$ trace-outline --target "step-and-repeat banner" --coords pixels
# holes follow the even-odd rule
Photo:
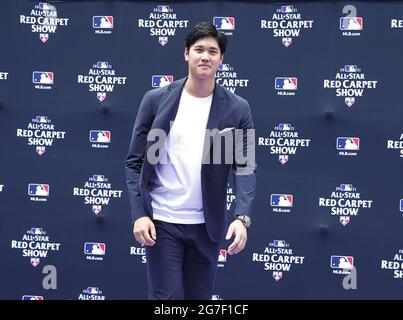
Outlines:
[[[187,2],[84,1],[40,2],[25,0],[5,0],[0,3],[1,38],[0,61],[0,269],[0,299],[147,299],[147,289],[145,248],[135,242],[132,232],[124,169],[133,123],[143,94],[154,87],[162,86],[187,75],[187,65],[183,56],[185,36],[197,22],[210,21],[229,37],[229,46],[216,77],[217,84],[249,100],[256,127],[258,185],[253,220],[246,249],[238,255],[227,255],[228,241],[222,244],[213,299],[403,299],[403,189],[402,185],[403,143],[402,81],[398,78],[403,72],[403,2],[296,2],[292,3],[195,1]],[[227,213],[230,220],[236,201],[233,180],[227,188]]]

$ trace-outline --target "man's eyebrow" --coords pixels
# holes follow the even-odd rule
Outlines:
[[[206,47],[209,49],[213,49],[218,50],[218,47],[212,46],[210,47]],[[196,45],[195,48],[206,48],[202,45]]]

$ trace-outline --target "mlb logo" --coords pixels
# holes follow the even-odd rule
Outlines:
[[[403,212],[403,199],[400,199],[400,211]]]
[[[284,13],[292,13],[293,11],[293,6],[291,5],[282,5],[281,8],[281,12]]]
[[[40,123],[47,123],[49,122],[47,116],[36,116],[35,121],[35,122]]]
[[[274,240],[273,243],[274,247],[285,247],[286,245],[286,244],[285,240]]]
[[[105,69],[109,67],[109,66],[108,62],[104,61],[98,61],[96,64],[96,68]]]
[[[98,92],[97,95],[98,100],[101,102],[105,100],[106,98],[107,97],[105,92]]]
[[[363,18],[359,17],[341,17],[340,20],[340,30],[344,30],[342,31],[349,30],[362,30],[363,28]]]
[[[218,70],[221,71],[229,71],[230,69],[230,65],[228,64],[219,64],[219,66]]]
[[[40,40],[44,43],[46,43],[48,41],[49,37],[49,35],[47,34],[41,33],[39,36]]]
[[[350,217],[348,216],[342,216],[339,218],[339,222],[344,226],[347,225],[350,221]]]
[[[53,84],[54,82],[54,76],[53,72],[35,71],[34,70],[32,78],[32,82],[35,84]]]
[[[26,295],[23,295],[22,298],[22,300],[43,300],[43,296]]]
[[[338,137],[337,140],[337,150],[359,150],[360,148],[360,139],[356,137]]]
[[[213,23],[218,30],[235,30],[235,18],[231,17],[214,17],[213,19]]]
[[[31,258],[30,261],[33,267],[35,267],[40,264],[40,258]]]
[[[351,256],[340,256],[332,255],[331,257],[330,264],[331,268],[336,269],[352,269],[354,265],[354,258]]]
[[[96,287],[89,287],[86,289],[86,293],[91,294],[97,294],[99,293],[99,289]]]
[[[339,187],[340,191],[353,191],[353,185],[351,184],[341,184]]]
[[[102,130],[90,130],[89,140],[90,142],[109,143],[111,142],[111,133],[110,131]]]
[[[211,301],[212,300],[224,300],[218,295],[212,295]]]
[[[158,5],[157,10],[159,12],[169,12],[169,5]]]
[[[279,155],[279,162],[283,165],[287,163],[289,159],[289,156],[287,155]]]
[[[286,123],[281,123],[278,125],[278,129],[284,131],[292,130],[291,129],[291,125]]]
[[[37,184],[33,183],[28,185],[28,195],[33,196],[49,196],[49,185],[47,184]]]
[[[31,228],[30,233],[32,234],[39,235],[43,234],[43,232],[42,228],[33,228],[35,227]]]
[[[219,255],[218,258],[218,262],[226,262],[227,260],[227,250],[224,249],[220,249]]]
[[[105,176],[103,175],[93,175],[92,177],[92,181],[96,181],[103,182],[105,181]]]
[[[297,78],[295,77],[276,77],[275,80],[275,89],[278,90],[297,90]]]
[[[93,16],[93,28],[98,29],[112,29],[113,27],[113,16]]]
[[[357,65],[345,65],[344,70],[346,72],[357,72]]]
[[[92,210],[96,215],[99,214],[102,210],[102,206],[100,205],[94,205],[92,206]]]
[[[168,42],[168,37],[164,36],[165,37],[160,36],[162,37],[159,37],[159,43],[163,46],[165,46]]]
[[[273,277],[275,281],[278,281],[282,279],[282,272],[280,271],[273,271]]]
[[[105,243],[99,243],[85,242],[84,247],[84,253],[87,255],[105,255]]]
[[[292,43],[292,38],[288,37],[284,37],[283,39],[282,37],[282,42],[285,47],[287,47],[291,45]]]
[[[40,1],[39,5],[38,3],[39,9],[46,10],[51,10],[53,6],[47,3],[41,3]]]
[[[272,194],[271,197],[271,206],[274,207],[292,207],[293,205],[293,195],[285,194]]]
[[[46,149],[44,146],[37,146],[36,148],[36,152],[37,152],[39,156],[41,156],[45,153]]]
[[[354,105],[355,101],[355,97],[345,97],[345,103],[348,107],[352,107]]]
[[[171,75],[153,75],[152,78],[152,87],[162,87],[171,84],[173,81],[173,76]]]

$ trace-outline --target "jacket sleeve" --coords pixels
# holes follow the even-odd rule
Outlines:
[[[145,216],[149,215],[152,213],[147,213],[141,199],[140,186],[141,173],[144,161],[147,141],[147,136],[153,122],[155,114],[154,109],[154,105],[151,92],[147,92],[144,96],[140,105],[135,121],[125,167],[126,179],[128,190],[128,195],[130,202],[132,223],[139,218]]]
[[[235,159],[233,167],[236,201],[234,216],[239,215],[246,215],[251,216],[252,214],[256,188],[256,167],[257,167],[255,159],[255,131],[250,109],[249,104],[245,101],[246,104],[244,110],[239,126],[235,133]]]

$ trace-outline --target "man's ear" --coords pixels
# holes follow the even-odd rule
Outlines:
[[[188,48],[185,48],[184,53],[185,62],[186,61],[188,61],[188,57],[189,51],[188,53]]]
[[[222,53],[220,60],[220,64],[222,64],[224,57],[224,56]]]

